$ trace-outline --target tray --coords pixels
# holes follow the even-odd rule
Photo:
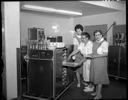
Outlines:
[[[78,67],[79,66],[78,63],[72,62],[63,61],[62,64],[63,66],[74,67]]]

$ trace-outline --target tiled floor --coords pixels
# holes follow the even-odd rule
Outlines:
[[[103,99],[126,99],[126,86],[127,88],[126,84],[126,80],[120,80],[122,79],[117,80],[114,78],[110,78],[110,85],[106,86],[103,86],[102,93]],[[75,80],[74,82],[71,86],[58,100],[82,100],[93,99],[93,96],[90,95],[90,93],[85,93],[83,90],[84,86],[82,83],[80,88],[78,88],[76,87],[76,83],[77,83]],[[22,100],[33,100],[31,99],[25,99],[25,98]]]

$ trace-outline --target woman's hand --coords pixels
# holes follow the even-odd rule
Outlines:
[[[81,66],[84,62],[86,59],[85,58],[81,60],[78,64],[78,66]]]
[[[83,62],[79,62],[78,65],[78,66],[82,65]]]

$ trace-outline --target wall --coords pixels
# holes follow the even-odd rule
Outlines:
[[[16,52],[16,48],[19,48],[20,46],[20,30],[19,17],[20,13],[19,8],[19,2],[5,2],[4,5],[5,9],[4,7],[4,12],[5,16],[4,17],[5,21],[4,25],[5,24],[4,28],[5,28],[4,34],[5,36],[5,62],[4,64],[6,68],[6,81],[7,91],[6,89],[7,93],[7,100],[11,100],[12,98],[16,98],[17,96],[17,63]]]
[[[67,44],[72,44],[72,33],[69,31],[73,30],[75,25],[79,23],[83,25],[83,26],[96,25],[107,24],[109,28],[114,21],[115,21],[117,25],[122,24],[126,24],[126,12],[124,11],[120,12],[118,12],[112,13],[102,14],[90,16],[82,17],[73,19],[69,18],[65,18],[57,17],[49,15],[50,16],[36,14],[25,12],[21,12],[21,44],[24,45],[26,44],[28,29],[28,28],[33,27],[45,28],[45,32],[46,36],[50,36],[62,35],[63,37],[64,42]],[[112,28],[108,31],[107,35],[107,39],[111,46],[113,44],[112,29]],[[52,30],[52,25],[59,25],[60,27],[60,31],[59,33],[55,33],[53,29]]]
[[[114,21],[115,21],[117,25],[122,24],[126,24],[126,12],[124,11],[120,11],[122,12],[109,13],[96,15],[83,17],[78,18],[74,19],[74,25],[79,23],[85,26],[94,25],[108,24],[107,27],[108,25],[108,29]],[[107,35],[107,39],[110,45],[112,45],[113,44],[112,31],[113,33],[112,28],[108,31]]]
[[[68,17],[64,17],[50,14],[45,14],[35,13],[31,12],[21,11],[20,19],[21,31],[21,45],[25,45],[26,43],[26,41],[28,37],[28,28],[35,27],[40,28],[44,28],[45,30],[45,35],[48,36],[55,36],[59,35],[63,36],[63,40],[65,43],[66,44],[71,44],[72,42],[72,38],[71,40],[72,34],[70,31],[74,29],[73,26],[73,19]],[[53,25],[58,25],[59,27],[59,31],[57,34],[52,28]]]
[[[28,27],[43,27],[45,28],[45,32],[47,36],[51,35],[53,36],[58,35],[62,35],[66,44],[72,43],[72,33],[69,31],[73,30],[75,25],[80,23],[81,24],[84,26],[97,25],[107,24],[108,28],[111,26],[114,21],[115,21],[117,25],[122,24],[126,24],[126,13],[125,4],[123,5],[116,3],[114,4],[116,9],[120,10],[120,11],[112,13],[110,13],[88,16],[71,19],[71,18],[62,17],[55,15],[50,15],[43,13],[45,14],[33,13],[22,11],[21,14],[21,44],[26,44],[27,36],[27,31]],[[107,35],[107,39],[111,46],[113,44],[112,29],[112,28],[108,31]],[[60,32],[57,34],[53,31],[52,26],[53,25],[59,25],[60,27]],[[113,6],[111,5],[110,5],[108,6]]]

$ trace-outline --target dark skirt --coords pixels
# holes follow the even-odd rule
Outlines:
[[[90,72],[90,81],[91,81],[95,84],[109,84],[109,81],[107,69],[107,57],[103,57],[99,58],[96,58],[92,59],[91,63]]]
[[[77,63],[78,63],[85,58],[83,56],[81,53],[78,53],[74,56],[76,56],[76,58],[74,62]],[[81,74],[83,73],[83,69],[82,66],[83,65],[79,66],[74,70],[77,72]]]

